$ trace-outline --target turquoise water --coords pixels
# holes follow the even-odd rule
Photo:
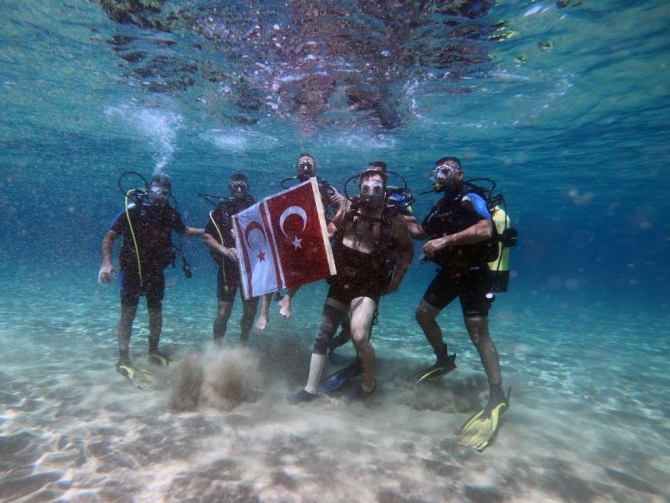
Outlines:
[[[667,29],[670,13],[665,2],[536,2],[385,4],[376,2],[268,3],[165,2],[160,9],[124,13],[116,3],[75,1],[0,3],[0,100],[0,209],[5,216],[0,242],[0,370],[5,384],[0,395],[0,501],[147,501],[610,502],[661,502],[670,498],[668,340],[669,225],[667,116],[670,103]],[[266,331],[252,330],[248,352],[234,348],[240,306],[235,309],[223,351],[208,347],[215,310],[215,268],[199,240],[183,241],[194,278],[169,268],[162,342],[185,362],[204,371],[210,386],[196,407],[184,405],[179,371],[154,371],[158,378],[151,389],[135,389],[113,370],[117,357],[118,288],[96,283],[102,237],[124,202],[116,183],[123,170],[169,173],[186,224],[204,227],[210,207],[196,193],[223,194],[231,172],[245,171],[258,198],[277,192],[280,179],[290,176],[299,152],[315,155],[321,176],[338,186],[372,160],[383,159],[418,193],[429,188],[428,171],[445,154],[461,157],[467,175],[494,178],[503,192],[520,239],[511,256],[511,291],[498,296],[491,314],[491,331],[501,356],[504,384],[513,387],[512,403],[496,443],[481,455],[456,445],[457,430],[487,397],[484,373],[455,305],[438,318],[451,348],[458,353],[458,370],[433,386],[415,387],[411,377],[434,358],[412,314],[435,270],[415,259],[399,292],[383,300],[374,334],[380,391],[371,404],[350,407],[335,397],[292,408],[284,397],[305,383],[312,342],[326,290],[323,284],[310,285],[297,295],[292,320],[281,320],[274,305]],[[134,360],[144,366],[148,321],[141,307],[130,346]],[[436,196],[419,197],[414,212],[425,216]],[[249,392],[241,399],[228,391],[236,386]],[[457,12],[437,6],[469,6]]]

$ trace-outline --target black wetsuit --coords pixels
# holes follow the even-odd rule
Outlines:
[[[209,219],[205,228],[205,233],[210,235],[219,243],[228,248],[235,247],[235,240],[232,233],[232,216],[253,205],[255,201],[253,197],[249,195],[243,201],[231,200],[224,200],[211,214],[212,218]],[[217,253],[211,252],[211,256],[219,266],[217,278],[217,297],[219,301],[231,302],[234,298],[241,281],[239,265],[237,261],[232,260]],[[215,226],[212,217],[216,223]]]
[[[141,295],[146,295],[149,308],[161,308],[164,296],[165,284],[164,269],[174,261],[175,253],[171,238],[171,232],[184,232],[186,228],[179,213],[169,205],[159,206],[143,204],[135,204],[128,208],[132,230],[125,210],[119,214],[110,229],[123,237],[119,259],[121,272],[120,279],[122,305],[137,306]],[[137,257],[138,250],[140,259],[141,275]]]
[[[473,245],[453,246],[440,251],[431,259],[442,267],[426,291],[423,300],[440,311],[459,296],[464,317],[486,317],[491,304],[486,295],[490,290],[490,280],[488,262],[495,260],[498,250],[498,244],[494,237],[490,239]],[[492,221],[485,200],[477,194],[463,189],[439,199],[421,225],[425,232],[436,238],[462,231],[482,220]]]

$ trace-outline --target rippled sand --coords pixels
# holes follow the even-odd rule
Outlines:
[[[382,503],[457,502],[559,502],[662,502],[670,493],[669,425],[667,415],[667,378],[660,375],[664,357],[659,352],[635,341],[635,325],[595,316],[581,321],[591,340],[570,333],[570,323],[558,314],[542,313],[542,323],[529,321],[521,334],[518,320],[531,320],[529,311],[510,310],[511,301],[501,302],[492,322],[502,358],[506,384],[513,387],[511,406],[496,442],[482,454],[456,445],[457,430],[486,400],[487,386],[476,355],[456,316],[446,316],[452,349],[459,353],[457,370],[437,383],[416,388],[411,376],[433,359],[417,327],[409,324],[413,312],[390,300],[375,329],[379,390],[366,404],[349,404],[340,396],[323,397],[302,406],[288,405],[285,396],[304,385],[320,305],[306,307],[288,322],[274,315],[266,333],[253,331],[248,349],[235,348],[238,312],[234,313],[225,344],[218,350],[208,344],[213,305],[195,294],[168,293],[164,347],[173,350],[178,363],[166,369],[150,366],[146,360],[146,319],[140,311],[131,347],[135,364],[153,374],[140,373],[140,390],[115,372],[116,351],[114,327],[118,310],[115,294],[97,287],[59,284],[44,306],[30,306],[4,298],[1,346],[2,369],[0,463],[0,498],[4,501],[144,502],[167,501],[208,502],[378,502]],[[340,353],[351,357],[352,348],[343,347]],[[325,373],[338,370],[330,363]]]

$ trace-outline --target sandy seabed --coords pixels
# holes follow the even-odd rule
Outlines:
[[[593,346],[570,333],[570,322],[546,312],[541,323],[528,323],[519,335],[516,319],[538,311],[536,306],[525,313],[502,306],[492,319],[507,386],[513,386],[511,406],[495,443],[482,453],[456,445],[456,434],[463,423],[486,402],[487,386],[478,358],[460,324],[450,335],[451,349],[458,352],[458,369],[438,382],[416,387],[412,375],[434,359],[417,327],[408,325],[413,313],[388,309],[374,331],[379,389],[367,402],[350,404],[342,395],[324,396],[305,405],[289,405],[286,395],[304,386],[320,305],[287,322],[274,315],[266,332],[252,331],[249,348],[236,348],[238,310],[234,313],[224,345],[218,349],[208,343],[212,316],[202,315],[202,299],[181,299],[190,309],[167,309],[163,347],[174,352],[175,363],[168,368],[151,366],[146,359],[146,316],[139,312],[131,348],[141,390],[115,372],[117,300],[107,293],[75,294],[62,285],[65,302],[32,307],[4,297],[0,344],[2,382],[0,426],[0,500],[10,502],[371,502],[388,503],[461,502],[662,502],[670,496],[670,426],[663,349],[633,342],[636,324],[626,327],[610,316],[584,318],[582,324],[615,338]],[[341,355],[353,358],[352,347],[342,347]],[[456,326],[458,318],[450,315],[443,324]],[[339,369],[329,362],[324,376]]]

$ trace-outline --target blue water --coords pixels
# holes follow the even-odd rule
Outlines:
[[[476,501],[661,502],[670,499],[670,412],[667,335],[670,234],[667,172],[670,160],[667,126],[670,103],[667,29],[670,13],[664,1],[419,3],[401,6],[391,2],[165,2],[159,9],[128,12],[108,1],[30,1],[0,3],[0,210],[5,216],[0,237],[0,373],[0,501],[346,501],[409,502]],[[490,314],[492,336],[500,352],[504,383],[513,387],[512,403],[497,441],[481,455],[456,445],[457,430],[487,397],[484,372],[454,304],[439,317],[447,341],[458,356],[458,370],[433,386],[415,387],[411,376],[434,358],[412,315],[435,269],[419,263],[419,249],[399,293],[383,300],[374,334],[380,392],[371,405],[350,407],[337,398],[323,398],[304,407],[289,407],[284,396],[305,384],[312,342],[326,290],[323,284],[308,285],[297,295],[291,320],[281,320],[274,305],[266,331],[252,330],[248,352],[234,348],[240,306],[236,306],[223,351],[208,346],[215,309],[215,267],[199,240],[183,241],[195,277],[187,280],[178,268],[169,270],[162,344],[206,371],[212,386],[198,406],[178,410],[179,371],[166,371],[150,389],[137,390],[115,373],[118,286],[97,284],[102,236],[124,204],[117,177],[126,170],[169,173],[185,223],[202,227],[210,207],[197,193],[224,194],[231,172],[245,171],[257,199],[275,193],[302,151],[312,153],[319,163],[319,175],[340,187],[371,160],[383,160],[404,176],[416,194],[430,188],[428,174],[435,160],[448,154],[461,157],[467,177],[492,177],[505,195],[520,244],[512,251],[510,292],[499,295]],[[144,363],[148,325],[144,307],[139,309],[130,350],[138,364]],[[235,402],[225,385],[252,388],[251,398]],[[424,216],[437,196],[418,197],[415,214]]]

